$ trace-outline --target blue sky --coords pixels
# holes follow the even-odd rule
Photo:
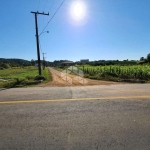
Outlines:
[[[133,60],[139,60],[141,56],[146,57],[148,53],[150,53],[150,0],[80,0],[85,4],[86,10],[85,17],[80,21],[75,21],[71,15],[71,5],[77,0],[65,0],[65,1],[57,13],[47,27],[45,31],[49,30],[49,33],[44,33],[40,36],[41,54],[41,60],[42,58],[42,53],[45,53],[46,60],[50,61],[67,59],[68,60],[79,61],[80,59],[101,60],[122,60],[126,59]],[[0,0],[0,7],[1,11],[0,16],[1,21],[0,26],[1,31],[0,36],[0,58],[19,58],[28,60],[37,59],[35,32],[35,24],[34,15],[29,12],[36,11],[50,13],[49,16],[38,15],[39,35],[43,29],[63,0]]]

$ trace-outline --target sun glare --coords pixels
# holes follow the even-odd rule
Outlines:
[[[71,6],[71,10],[70,8],[72,18],[77,21],[79,21],[83,19],[84,19],[84,18],[86,14],[86,9],[85,4],[81,1],[75,1]]]

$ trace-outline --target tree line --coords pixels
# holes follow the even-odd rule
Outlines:
[[[11,59],[0,58],[0,70],[7,69],[14,67],[21,67],[32,66],[36,66],[36,65],[38,61],[37,60],[33,60],[33,59],[30,61],[22,59],[9,58]],[[46,61],[46,66],[52,66],[51,63],[52,62]],[[41,59],[41,64],[43,64],[43,62]]]
[[[0,58],[0,67],[1,71],[3,69],[11,68],[12,67],[27,66],[31,65],[30,61],[21,59],[12,59],[14,58],[10,59]]]
[[[132,65],[141,64],[150,63],[150,53],[149,53],[146,58],[142,57],[141,56],[140,60],[134,61],[136,60],[129,60],[131,61],[127,60],[129,59],[121,61],[117,60],[109,61],[102,60],[96,61],[92,61],[85,63],[93,66],[98,66],[103,65],[101,66],[110,65]],[[36,66],[37,64],[37,60],[33,60],[33,58],[31,61],[20,59],[15,59],[11,58],[11,59],[0,58],[0,70],[14,67],[19,67],[32,66]],[[45,61],[45,65],[48,66],[56,66],[56,65],[66,61],[69,61],[67,60],[56,60],[52,62],[48,61]],[[83,63],[79,62],[75,62],[75,64],[77,64],[81,65]],[[43,64],[43,62],[41,59],[41,64]]]

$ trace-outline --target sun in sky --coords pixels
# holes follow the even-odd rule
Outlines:
[[[71,4],[70,12],[72,19],[76,21],[80,21],[84,19],[86,15],[86,8],[85,3],[84,3],[80,0],[78,0],[74,2]]]

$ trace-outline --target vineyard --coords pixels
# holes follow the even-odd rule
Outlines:
[[[117,81],[126,81],[128,80],[133,81],[144,80],[146,82],[150,82],[150,65],[142,65],[124,66],[115,65],[109,66],[91,66],[85,65],[83,66],[78,66],[78,68],[84,72],[84,77],[90,78],[93,79],[101,79]]]

